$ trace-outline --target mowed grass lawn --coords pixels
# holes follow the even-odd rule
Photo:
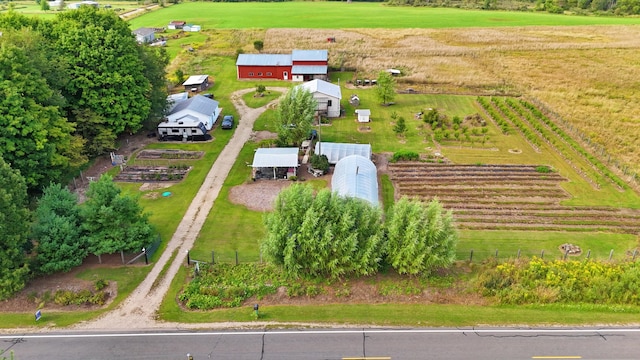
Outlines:
[[[528,12],[487,11],[423,7],[394,7],[379,3],[322,2],[233,3],[186,2],[148,13],[130,21],[132,28],[165,26],[170,20],[182,20],[208,28],[231,29],[266,28],[321,28],[330,29],[353,28],[387,28],[392,29],[415,28],[489,27],[559,25],[587,25],[640,24],[639,18],[568,16]]]

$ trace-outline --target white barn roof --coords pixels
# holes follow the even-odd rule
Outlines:
[[[299,149],[296,147],[291,148],[260,148],[255,151],[252,167],[257,168],[288,167],[298,167],[298,153]]]
[[[359,155],[370,160],[372,152],[370,144],[335,143],[317,142],[314,149],[315,154],[322,155],[326,155],[330,164],[337,164],[341,159],[351,155]]]
[[[342,159],[336,164],[333,176],[331,181],[332,185],[332,190],[342,196],[359,198],[367,201],[376,207],[379,204],[378,195],[377,170],[375,165],[367,158],[357,155],[351,155]]]
[[[315,92],[321,93],[325,95],[331,96],[338,99],[341,99],[341,91],[340,86],[318,79],[310,81],[297,86],[304,88],[311,93],[317,93]]]

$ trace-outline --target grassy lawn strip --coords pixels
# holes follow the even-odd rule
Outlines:
[[[268,90],[263,93],[263,96],[255,96],[257,93],[254,91],[243,95],[242,98],[246,105],[251,108],[257,108],[261,107],[278,98],[281,94],[280,92],[270,91]]]
[[[131,28],[166,26],[171,19],[181,19],[190,23],[201,25],[205,29],[217,28],[224,29],[313,28],[331,29],[350,28],[387,28],[392,29],[425,28],[490,27],[561,25],[561,26],[623,24],[639,24],[640,20],[636,18],[565,16],[540,13],[451,9],[447,8],[415,7],[404,6],[390,7],[380,3],[292,2],[264,3],[217,3],[187,2],[154,11],[131,20]],[[357,14],[368,21],[354,21],[353,14]]]
[[[80,273],[78,277],[85,280],[94,281],[98,279],[102,279],[112,282],[117,282],[118,286],[117,295],[109,305],[104,309],[88,311],[47,311],[46,304],[42,311],[42,318],[36,323],[34,320],[34,313],[4,313],[0,314],[0,323],[3,328],[36,327],[40,328],[51,327],[62,327],[83,321],[87,321],[96,317],[117,307],[139,284],[145,277],[150,269],[150,266],[125,266],[114,268],[99,268],[93,269]]]
[[[460,240],[457,247],[457,259],[462,260],[468,260],[473,249],[473,262],[480,262],[485,259],[495,257],[496,249],[498,253],[498,260],[504,260],[517,257],[519,249],[522,257],[540,256],[544,249],[544,259],[559,259],[563,257],[563,253],[558,248],[559,244],[569,243],[579,246],[583,253],[577,258],[585,259],[589,250],[591,259],[608,260],[610,251],[614,251],[613,260],[622,260],[629,259],[628,251],[638,246],[638,239],[635,235],[623,234],[588,232],[522,231],[493,231],[485,230],[481,231],[461,230],[460,235]]]

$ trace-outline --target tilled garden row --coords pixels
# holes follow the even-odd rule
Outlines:
[[[458,165],[415,162],[389,164],[390,177],[399,196],[417,197],[426,200],[438,198],[444,208],[453,211],[458,227],[463,229],[520,230],[597,231],[625,233],[640,233],[640,210],[622,209],[600,207],[574,207],[560,205],[561,201],[570,197],[558,184],[567,180],[556,173],[548,173],[536,166],[518,165]]]

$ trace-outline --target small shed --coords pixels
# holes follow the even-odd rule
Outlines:
[[[358,122],[363,123],[371,122],[370,121],[370,109],[358,109],[354,111],[357,114],[358,118]]]
[[[201,30],[201,26],[199,25],[187,24],[182,27],[183,31],[190,32],[198,32]]]
[[[185,21],[172,21],[167,25],[168,29],[183,29],[186,23]]]
[[[182,84],[186,91],[197,92],[206,90],[209,86],[208,75],[192,75]]]
[[[135,30],[134,29],[133,33],[136,38],[136,41],[141,44],[154,42],[155,38],[155,30],[152,28],[139,28]]]
[[[337,163],[331,180],[332,190],[342,196],[359,198],[367,201],[377,207],[379,203],[378,194],[377,171],[375,164],[367,158],[357,155],[351,155],[342,159]]]
[[[261,178],[286,179],[297,175],[297,169],[299,165],[298,158],[298,153],[299,149],[295,147],[286,148],[261,148],[257,149],[254,155],[252,167],[252,175],[253,179]]]
[[[335,164],[343,158],[352,155],[359,155],[368,159],[371,159],[372,152],[370,144],[335,143],[321,142],[317,142],[315,146],[314,153],[319,155],[323,155],[327,156],[328,162],[331,164]]]

